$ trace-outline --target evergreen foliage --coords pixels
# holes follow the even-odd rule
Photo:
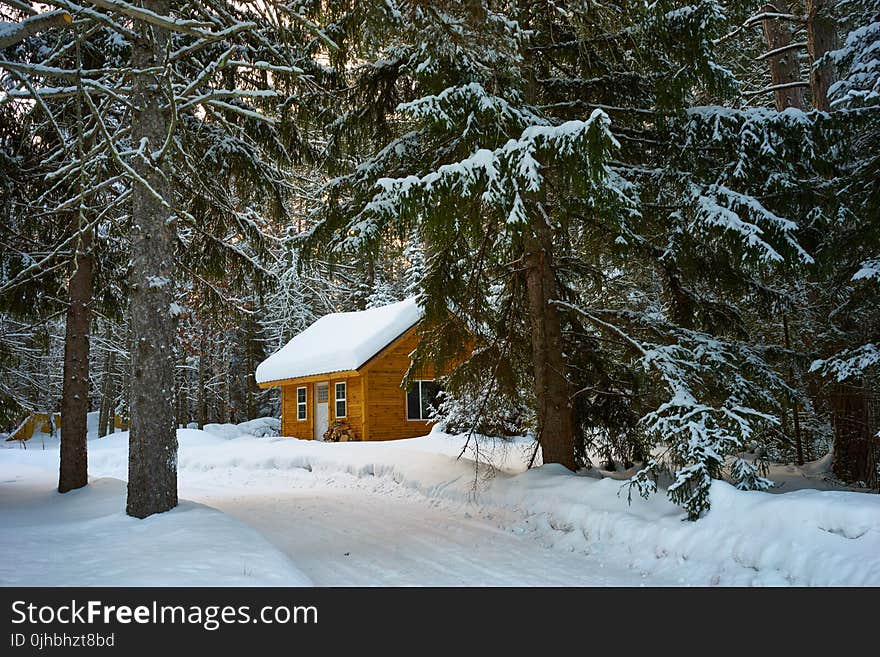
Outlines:
[[[370,308],[416,295],[428,316],[414,364],[432,363],[447,374],[437,418],[447,430],[473,435],[544,434],[571,425],[573,465],[632,468],[631,494],[652,495],[660,483],[692,520],[706,513],[712,479],[725,478],[745,489],[767,489],[763,460],[815,459],[842,445],[840,394],[858,395],[863,408],[876,397],[880,352],[880,5],[876,0],[830,2],[834,47],[815,54],[816,17],[801,0],[782,3],[769,19],[758,0],[556,1],[480,0],[221,3],[210,0],[173,4],[161,94],[174,126],[160,156],[171,160],[176,277],[171,308],[178,325],[176,361],[179,422],[246,419],[279,403],[241,373],[327,312]],[[0,422],[10,426],[26,408],[52,405],[60,382],[47,364],[63,336],[65,269],[85,232],[95,235],[97,346],[92,355],[96,391],[112,375],[119,400],[129,395],[127,318],[131,199],[138,159],[148,156],[130,137],[129,62],[139,6],[114,0],[81,5],[61,0],[46,5],[73,14],[72,27],[42,31],[0,51],[0,241],[0,367],[17,375],[0,377]],[[772,83],[766,30],[781,24],[792,39],[787,55],[799,101],[783,109]],[[556,351],[565,388],[557,425],[547,420],[548,390],[537,385]],[[0,1],[3,21],[22,22],[37,4]],[[534,327],[559,323],[560,343],[539,344]],[[536,310],[535,270],[550,269]],[[815,75],[832,75],[825,108]]]

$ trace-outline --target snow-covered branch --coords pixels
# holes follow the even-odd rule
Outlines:
[[[0,50],[7,48],[43,31],[56,28],[69,26],[72,22],[72,17],[68,12],[60,10],[32,15],[17,23],[0,22]]]

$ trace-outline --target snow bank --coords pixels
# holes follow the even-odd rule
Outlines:
[[[0,586],[309,586],[311,581],[257,532],[215,509],[185,501],[172,511],[138,520],[125,515],[125,482],[110,478],[92,479],[87,487],[61,495],[55,490],[56,480],[51,472],[4,460],[0,464],[0,475],[3,504],[0,508],[0,549],[5,556],[0,562]]]
[[[396,338],[417,323],[423,317],[423,310],[413,297],[400,302],[359,312],[337,313],[324,316],[292,339],[283,347],[260,364],[256,371],[256,381],[260,383],[325,373],[357,369]]]
[[[752,585],[873,586],[880,584],[880,497],[858,493],[805,490],[782,494],[740,491],[721,480],[713,483],[710,495],[712,509],[697,523],[683,521],[683,513],[660,495],[646,501],[636,497],[628,507],[622,483],[611,479],[593,480],[568,473],[558,466],[544,466],[499,483],[491,493],[497,503],[524,511],[540,526],[549,524],[548,541],[569,550],[583,548],[594,542],[615,542],[633,555],[632,566],[648,573],[660,573],[686,564],[687,582],[702,584]]]
[[[264,417],[236,424],[226,423],[221,424],[217,423],[212,423],[204,425],[204,431],[221,437],[225,439],[231,439],[246,435],[258,437],[275,437],[280,435],[281,427],[281,420],[271,417]]]
[[[484,455],[503,465],[493,473],[468,458],[456,459],[465,439],[436,431],[423,438],[377,443],[329,443],[243,435],[228,439],[204,431],[180,430],[179,470],[182,489],[210,497],[213,491],[246,495],[263,490],[282,492],[303,488],[343,487],[423,501],[466,514],[477,515],[513,534],[531,537],[548,547],[577,553],[589,553],[627,566],[651,582],[675,582],[685,585],[880,585],[880,496],[853,492],[805,490],[776,494],[740,491],[723,482],[714,482],[711,491],[712,510],[699,522],[686,522],[682,511],[659,493],[647,500],[635,497],[629,505],[623,481],[569,472],[554,464],[524,471],[531,450],[524,441],[483,444]],[[127,465],[127,433],[89,443],[91,473],[124,478]],[[9,472],[38,463],[47,468],[57,468],[57,452],[8,450],[0,455]],[[209,555],[216,545],[224,545],[224,554],[235,554],[214,533],[201,548]],[[27,551],[40,552],[36,539]],[[291,509],[293,523],[300,510]]]
[[[363,443],[333,444],[287,439],[230,441],[210,450],[182,450],[180,462],[182,472],[251,471],[268,480],[274,472],[296,470],[339,482],[341,472],[354,478],[360,486],[387,491],[387,482],[433,500],[458,505],[489,515],[511,532],[531,535],[549,546],[570,551],[616,550],[623,554],[632,568],[645,574],[676,578],[682,584],[715,585],[880,585],[880,496],[861,493],[805,490],[779,494],[740,491],[723,482],[714,482],[711,493],[712,510],[697,523],[684,521],[684,513],[660,494],[645,500],[635,497],[630,505],[621,481],[572,474],[560,466],[549,465],[516,474],[498,471],[492,476],[466,459],[458,460],[448,454],[451,437],[435,434],[429,437],[379,444]]]

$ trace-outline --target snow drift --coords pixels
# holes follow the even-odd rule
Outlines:
[[[197,435],[181,437],[180,469],[184,478],[187,472],[250,472],[266,483],[277,473],[294,470],[342,483],[341,473],[352,477],[361,485],[382,490],[390,482],[416,495],[473,512],[488,514],[508,530],[530,535],[554,548],[588,552],[601,546],[619,551],[633,568],[647,574],[674,575],[682,584],[851,586],[880,585],[880,496],[853,492],[803,490],[777,494],[741,491],[719,480],[711,488],[711,511],[698,522],[686,522],[684,512],[659,494],[645,500],[634,496],[630,504],[622,481],[570,473],[560,466],[548,465],[526,471],[518,450],[500,441],[486,450],[490,458],[505,457],[506,470],[489,473],[469,459],[455,460],[464,440],[435,431],[428,437],[382,443],[324,443],[283,438],[257,440],[246,436],[208,444]],[[125,453],[103,452],[92,459],[96,467],[124,472]]]
[[[687,522],[683,512],[659,493],[646,501],[635,496],[630,504],[622,481],[574,473],[552,464],[526,471],[529,445],[500,441],[484,446],[485,455],[502,465],[494,473],[466,458],[456,459],[464,439],[436,431],[422,438],[380,443],[328,443],[246,435],[231,438],[197,430],[178,430],[181,486],[210,495],[210,490],[238,490],[242,496],[258,490],[287,491],[296,488],[344,487],[410,499],[414,503],[437,505],[465,515],[478,516],[508,532],[538,541],[549,548],[596,555],[632,569],[645,581],[689,585],[763,585],[880,586],[880,496],[854,492],[803,490],[786,493],[743,492],[719,480],[711,486],[711,511],[698,522]],[[197,508],[185,507],[168,515],[164,531],[185,541],[175,554],[190,554],[192,561],[219,559],[216,546],[223,545],[222,554],[230,560],[214,563],[227,582],[272,582],[267,570],[276,570],[278,555],[262,557],[256,547],[263,538],[225,537],[222,529],[194,528],[188,519],[198,517]],[[90,471],[101,476],[124,478],[127,464],[127,434],[90,441]],[[57,450],[3,450],[0,455],[5,474],[38,465],[47,469],[57,468]],[[48,520],[24,542],[5,532],[0,540],[9,553],[38,554],[47,547],[40,541],[57,530]],[[93,581],[132,582],[131,574],[109,572]],[[114,522],[122,533],[130,528],[118,505]],[[203,577],[196,562],[183,569],[194,582]],[[278,571],[295,580],[290,563]],[[304,509],[290,509],[292,524]],[[5,582],[14,576],[11,567],[1,576]],[[66,540],[61,529],[56,550]],[[85,542],[98,553],[108,550]],[[172,578],[172,567],[161,576]]]

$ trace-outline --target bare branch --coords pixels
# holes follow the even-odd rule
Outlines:
[[[750,97],[773,92],[784,89],[803,87],[809,87],[809,82],[797,81],[788,83],[768,86],[762,89],[756,91],[744,93],[744,96]]]

